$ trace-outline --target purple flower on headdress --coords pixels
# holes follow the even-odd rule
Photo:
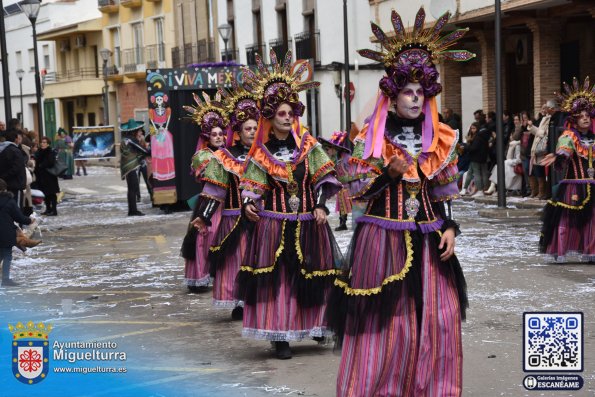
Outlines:
[[[286,103],[292,107],[293,112],[296,117],[300,117],[303,113],[306,107],[300,102],[298,93],[293,91],[290,86],[283,82],[275,82],[266,88],[262,100],[262,111],[261,109],[262,116],[268,119],[272,119],[275,115],[278,108],[281,104]]]
[[[241,130],[241,127],[244,122],[250,119],[257,121],[260,117],[260,112],[255,101],[251,99],[242,99],[236,106],[230,118],[230,122],[232,130],[238,132]]]
[[[211,130],[215,127],[219,127],[225,130],[225,126],[223,120],[220,114],[215,112],[211,111],[205,114],[202,119],[201,128],[201,134],[207,138],[210,134]]]
[[[379,85],[381,90],[388,96],[395,99],[399,92],[410,82],[419,82],[424,91],[424,95],[429,98],[435,96],[440,93],[442,89],[441,85],[437,81],[439,76],[438,72],[433,64],[419,63],[406,63],[391,67],[387,69],[388,76],[383,77],[380,81]]]

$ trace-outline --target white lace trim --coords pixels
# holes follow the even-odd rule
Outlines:
[[[242,333],[242,337],[260,340],[277,341],[301,341],[306,338],[323,337],[330,337],[334,334],[324,327],[317,327],[307,330],[300,330],[280,331],[266,330],[247,328],[243,328]]]

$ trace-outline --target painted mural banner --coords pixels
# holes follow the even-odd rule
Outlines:
[[[231,87],[231,83],[234,78],[239,82],[243,82],[241,66],[223,64],[191,66],[184,68],[169,69],[147,70],[146,80],[148,95],[149,118],[150,122],[149,131],[151,138],[151,159],[154,187],[153,203],[157,205],[174,204],[178,201],[177,186],[177,174],[188,170],[176,170],[175,163],[174,142],[175,136],[170,129],[172,118],[179,120],[185,116],[182,109],[171,109],[170,100],[173,93],[181,90],[196,92],[217,89],[221,87]]]
[[[73,155],[75,160],[103,159],[116,158],[115,137],[115,129],[113,125],[109,126],[74,127],[73,128]]]

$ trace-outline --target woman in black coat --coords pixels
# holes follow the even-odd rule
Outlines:
[[[49,138],[43,137],[40,142],[40,148],[35,155],[36,162],[35,171],[37,187],[44,193],[45,199],[46,211],[42,213],[42,215],[57,216],[57,195],[60,191],[57,177],[49,172],[48,169],[52,168],[55,164],[56,158],[56,153],[51,147],[51,142]]]
[[[12,260],[12,248],[16,243],[16,227],[14,222],[27,225],[31,224],[31,218],[25,217],[20,210],[13,198],[12,193],[8,192],[6,182],[0,178],[0,261],[2,264],[2,287],[18,285],[10,279],[10,268]]]

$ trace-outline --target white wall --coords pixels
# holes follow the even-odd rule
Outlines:
[[[466,136],[469,126],[475,121],[473,113],[475,111],[482,108],[482,75],[477,76],[461,77],[462,116],[462,121],[463,127],[462,136]]]

